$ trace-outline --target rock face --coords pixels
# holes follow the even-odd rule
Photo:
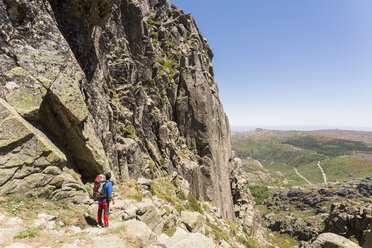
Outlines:
[[[334,203],[336,204],[332,204],[330,214],[325,222],[325,231],[335,233],[343,236],[349,238],[353,236],[358,240],[361,245],[368,242],[367,233],[370,232],[372,224],[372,203],[367,203],[359,207],[351,204]]]
[[[86,191],[81,183],[90,180],[99,173],[110,170],[119,178],[152,178],[177,172],[189,182],[191,193],[199,199],[214,201],[222,210],[223,217],[234,218],[230,179],[232,153],[229,124],[219,99],[211,62],[213,54],[207,42],[202,36],[191,14],[185,14],[166,0],[131,1],[127,0],[105,0],[101,1],[71,0],[66,1],[54,0],[5,0],[0,2],[0,116],[0,155],[1,195],[20,192],[63,198],[77,195],[76,201],[81,200]]]

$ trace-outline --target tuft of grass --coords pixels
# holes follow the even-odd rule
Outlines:
[[[117,228],[109,229],[104,233],[102,234],[104,235],[119,234],[125,233],[126,230],[124,225],[120,225],[122,226],[115,227]]]
[[[228,241],[229,241],[229,235],[221,229],[216,225],[212,224],[207,218],[207,224],[210,228],[211,229],[211,233],[214,235],[214,239],[217,241],[223,240]]]
[[[172,131],[173,129],[173,127],[171,123],[167,123],[167,128]]]
[[[132,194],[128,196],[129,199],[133,199],[137,201],[137,202],[141,202],[143,198],[143,193],[139,192]]]
[[[128,138],[132,138],[136,137],[135,132],[134,134],[134,129],[132,125],[124,126],[125,125],[121,123],[115,126],[117,133],[124,133],[124,135]]]
[[[180,191],[177,195],[178,198],[183,201],[186,200],[187,200],[187,198],[184,192],[182,191]]]
[[[158,73],[161,75],[162,75],[167,71],[169,72],[168,77],[170,85],[172,81],[175,74],[175,70],[179,65],[176,60],[177,59],[173,58],[169,60],[165,60],[161,58],[157,57],[156,56],[156,60],[158,64],[162,66],[162,70]]]
[[[175,209],[179,212],[186,210],[185,209],[183,205],[179,203],[175,206]]]
[[[165,214],[168,216],[169,215],[171,211],[169,207],[167,206],[163,206],[163,209],[167,212]]]
[[[200,213],[203,214],[203,211],[201,206],[198,200],[191,194],[188,195],[188,200],[190,204],[190,209],[192,210]]]
[[[260,248],[263,246],[261,245],[257,242],[257,241],[250,237],[246,236],[245,239],[243,236],[239,236],[237,237],[238,241],[238,242],[242,243],[245,247],[250,248]]]
[[[172,226],[170,222],[166,222],[162,229],[162,233],[166,234],[167,236],[172,237],[176,231],[176,229],[173,224]]]
[[[204,203],[202,206],[203,206],[204,211],[208,212],[206,213],[211,213],[211,210],[208,205]]]
[[[233,233],[233,235],[237,235],[239,231],[239,229],[233,221],[229,219],[226,218],[224,219],[226,223],[230,226],[230,228]]]
[[[152,32],[150,35],[151,37],[157,40],[158,40],[159,34],[158,32]]]
[[[174,196],[176,188],[173,184],[168,182],[163,178],[162,179],[158,179],[154,181],[154,182],[151,186],[150,191],[152,195],[156,195],[158,197],[167,201],[179,211],[184,209],[183,205],[182,200],[175,196]]]
[[[34,238],[38,236],[38,230],[35,228],[28,228],[26,229],[25,229],[21,231],[14,236],[15,239],[21,239],[30,238]]]

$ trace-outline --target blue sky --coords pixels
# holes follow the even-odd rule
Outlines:
[[[371,13],[372,1],[368,0],[231,0],[169,0],[187,13],[192,13],[203,35],[208,41],[215,55],[213,62],[216,81],[219,87],[220,97],[230,121],[233,130],[253,128],[257,127],[283,129],[300,129],[343,128],[365,130],[372,130],[372,17]]]

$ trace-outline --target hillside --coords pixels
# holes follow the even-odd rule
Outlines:
[[[370,236],[372,224],[371,216],[372,212],[371,198],[372,194],[372,151],[369,141],[370,132],[358,132],[339,130],[327,130],[307,132],[301,131],[279,131],[258,129],[254,131],[232,135],[233,149],[241,160],[242,165],[249,183],[251,192],[263,219],[263,225],[272,231],[295,239],[305,248],[310,241],[314,246],[320,240],[326,243],[334,239],[333,234],[338,234],[353,241],[343,240],[336,241],[337,245],[328,244],[320,247],[360,247],[355,244],[365,247],[370,247],[372,241]],[[318,241],[311,241],[318,237]]]
[[[288,186],[321,183],[328,181],[340,181],[355,178],[362,178],[372,175],[372,149],[369,138],[372,132],[335,131],[337,130],[323,131],[313,131],[309,132],[301,131],[285,131],[263,130],[257,130],[238,134],[232,136],[233,144],[233,149],[238,157],[242,158],[244,164],[245,158],[250,157],[261,162],[265,169],[272,171],[278,171],[284,175],[285,179],[279,180],[276,185]],[[247,166],[246,171],[251,171]]]

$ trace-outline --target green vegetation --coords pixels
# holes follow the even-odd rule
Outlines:
[[[295,137],[282,142],[283,144],[287,144],[298,147],[314,151],[320,154],[323,154],[329,156],[336,156],[350,154],[357,151],[361,152],[370,153],[372,154],[372,148],[370,148],[364,143],[358,141],[354,141],[342,139],[338,139],[324,136],[314,135],[308,135],[306,136]]]
[[[174,71],[179,65],[176,60],[177,59],[173,58],[169,60],[165,60],[161,58],[157,57],[156,56],[156,60],[159,65],[161,65],[162,69],[159,74],[160,76],[164,74],[165,72],[169,72],[168,76],[169,80],[170,85],[172,81],[175,74],[175,71]]]
[[[240,243],[242,243],[245,247],[250,248],[258,248],[262,247],[257,241],[250,237],[246,235],[245,238],[242,236],[238,236],[237,239]]]
[[[125,232],[126,230],[124,225],[121,225],[117,227],[112,229],[108,229],[107,231],[102,234],[104,235],[120,234],[126,233]]]
[[[182,202],[177,196],[172,196],[173,192],[175,192],[175,187],[173,184],[161,179],[156,179],[152,185],[151,186],[150,191],[152,195],[156,195],[158,197],[167,201],[168,202],[178,210],[176,211],[180,211],[184,210],[184,208]]]
[[[203,211],[201,206],[198,200],[191,194],[188,195],[188,200],[190,204],[190,209],[192,210],[200,213],[203,214]]]
[[[232,231],[234,236],[238,234],[239,230],[239,229],[232,220],[225,218],[224,220],[230,227],[231,231]]]
[[[267,186],[250,186],[249,188],[256,204],[261,205],[263,204],[265,200],[269,197],[268,190]]]
[[[169,222],[166,222],[162,229],[162,233],[166,234],[167,236],[172,237],[173,235],[176,231],[176,229],[174,225],[171,225],[172,223],[168,221]]]
[[[37,198],[32,196],[16,195],[11,195],[9,196],[0,198],[0,212],[3,210],[7,211],[10,214],[19,217],[24,220],[26,224],[32,224],[34,219],[36,219],[38,214],[43,213],[58,216],[58,219],[64,223],[68,226],[74,225],[79,227],[84,228],[88,226],[84,217],[84,213],[86,212],[86,208],[77,208],[68,200],[61,200],[53,201],[47,200],[43,198]],[[32,235],[36,230],[31,229],[27,230],[21,234],[23,235],[26,234]]]
[[[132,194],[128,196],[129,199],[133,199],[139,202],[141,202],[143,198],[143,194],[141,192],[137,192],[137,193]]]
[[[167,212],[165,214],[168,216],[169,215],[171,211],[169,207],[167,206],[163,206],[163,209]]]
[[[203,206],[204,211],[208,212],[206,213],[211,213],[211,210],[208,205],[204,203]]]
[[[279,186],[284,186],[288,187],[296,185],[305,185],[308,183],[297,175],[293,167],[297,168],[298,172],[307,178],[311,183],[324,183],[323,177],[318,166],[318,161],[326,174],[328,181],[341,181],[359,177],[364,177],[372,174],[372,149],[367,144],[360,141],[356,141],[319,135],[310,132],[290,131],[274,131],[266,130],[261,132],[257,131],[238,135],[233,135],[233,149],[236,153],[238,157],[242,158],[244,168],[247,173],[255,173],[260,170],[271,177],[269,184]],[[250,167],[249,164],[244,165],[244,160],[247,156],[260,161],[264,169]],[[269,182],[258,181],[258,185],[264,185]],[[283,175],[277,175],[279,171]]]
[[[151,18],[149,18],[146,23],[147,27],[151,28],[155,26],[160,26],[162,22],[161,20],[155,20]]]
[[[167,123],[167,128],[172,131],[173,129],[173,127],[171,123]]]
[[[216,225],[212,224],[207,218],[207,224],[209,228],[210,226],[211,231],[210,231],[214,236],[215,240],[219,241],[222,240],[229,241],[229,237],[228,234],[221,229]]]
[[[132,125],[124,126],[124,124],[120,123],[120,124],[115,126],[116,130],[118,133],[122,133],[128,138],[132,138],[136,137],[135,132],[134,134],[134,129]]]
[[[158,40],[159,35],[158,32],[152,32],[150,35],[151,37],[157,40]]]
[[[16,239],[33,238],[38,236],[38,230],[35,228],[29,228],[31,227],[28,228],[23,230],[16,234],[14,237]]]
[[[269,238],[269,242],[274,245],[273,247],[287,248],[300,247],[300,245],[298,241],[293,237],[287,234],[281,234],[277,232],[269,232],[271,233],[267,235]]]
[[[240,140],[235,136],[233,136],[233,148],[236,153],[238,157],[242,158],[251,157],[260,161],[271,161],[279,163],[285,163],[292,166],[297,166],[300,164],[305,164],[324,159],[326,156],[318,154],[312,151],[304,150],[296,148],[290,145],[281,143],[282,142],[282,138],[273,137],[275,138],[257,140],[247,139]]]

